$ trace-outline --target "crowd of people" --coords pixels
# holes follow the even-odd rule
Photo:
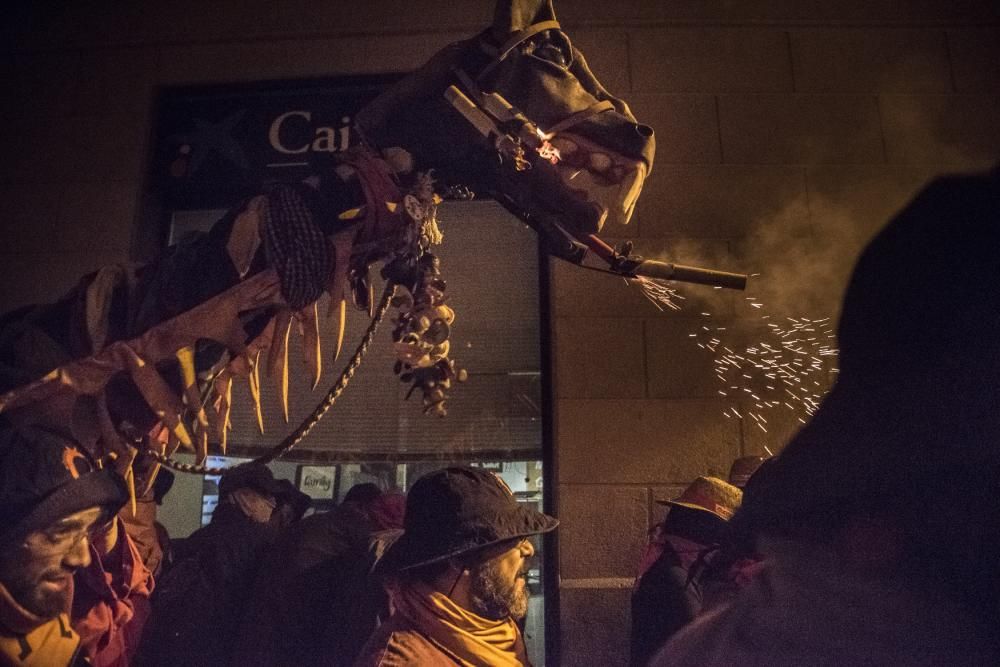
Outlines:
[[[811,665],[1000,665],[1000,430],[1000,168],[984,174],[942,178],[929,186],[869,244],[855,268],[840,317],[840,379],[811,422],[775,458],[745,457],[734,462],[727,479],[701,476],[672,500],[640,559],[631,607],[631,664],[636,666]],[[172,479],[165,473],[131,507],[124,478],[91,459],[79,444],[43,429],[4,423],[0,425],[0,666],[163,665],[529,665],[520,623],[528,609],[525,573],[535,550],[531,538],[556,529],[558,521],[519,502],[500,477],[479,467],[451,467],[425,474],[404,495],[368,485],[355,486],[334,510],[306,516],[309,500],[259,463],[242,464],[221,476],[219,504],[209,524],[183,540],[170,541],[154,515]]]
[[[219,482],[219,502],[208,524],[182,540],[171,541],[140,503],[159,504],[172,476],[168,472],[132,510],[123,478],[111,470],[98,468],[74,443],[49,432],[2,425],[0,504],[4,513],[0,545],[0,665],[126,667],[130,665],[328,665],[466,664],[489,665],[529,664],[520,625],[529,605],[525,577],[534,549],[529,537],[553,530],[559,522],[518,502],[500,476],[476,467],[449,467],[422,476],[406,495],[367,483],[353,486],[334,509],[303,517],[311,501],[259,462],[244,463],[224,472]]]

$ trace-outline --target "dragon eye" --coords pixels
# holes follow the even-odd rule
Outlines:
[[[567,58],[563,52],[555,44],[548,43],[541,46],[535,50],[534,55],[564,68],[568,66]]]
[[[568,68],[572,62],[572,48],[564,35],[557,31],[546,31],[541,33],[527,43],[525,51],[530,54],[564,69]]]

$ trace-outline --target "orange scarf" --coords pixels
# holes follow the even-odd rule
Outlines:
[[[56,618],[44,619],[28,611],[16,602],[4,586],[0,583],[0,667],[63,667],[71,664],[75,658],[80,644],[80,637],[72,630],[67,613],[60,613]]]
[[[445,595],[421,584],[402,585],[394,591],[393,600],[397,613],[402,614],[418,630],[439,648],[448,653],[463,667],[530,667],[522,637],[516,623],[510,618],[500,621],[486,619],[471,612],[458,605]]]

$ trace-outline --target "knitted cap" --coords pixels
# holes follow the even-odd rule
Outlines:
[[[91,507],[100,506],[110,514],[116,513],[124,504],[128,497],[126,485],[120,476],[109,470],[98,469],[81,446],[55,433],[35,427],[15,427],[5,424],[0,427],[0,539],[42,529],[62,518]]]

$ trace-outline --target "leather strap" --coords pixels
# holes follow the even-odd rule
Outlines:
[[[461,85],[477,106],[484,106],[484,95],[478,83],[507,57],[516,47],[532,37],[546,30],[561,30],[559,21],[551,20],[537,23],[512,35],[498,49],[480,40],[480,47],[493,58],[475,78],[459,67],[453,69]],[[614,109],[613,103],[608,100],[602,100],[557,122],[547,130],[547,136],[551,137],[600,113]]]
[[[550,127],[547,131],[548,136],[552,136],[590,118],[600,113],[614,109],[614,105],[608,100],[605,100],[596,102],[587,108],[574,113]]]
[[[503,43],[499,49],[493,50],[494,48],[483,42],[482,46],[487,52],[494,56],[493,60],[478,74],[477,79],[481,79],[489,73],[510,55],[511,51],[528,39],[541,32],[552,29],[559,30],[560,26],[559,22],[554,20],[540,22],[532,25],[514,34]]]

